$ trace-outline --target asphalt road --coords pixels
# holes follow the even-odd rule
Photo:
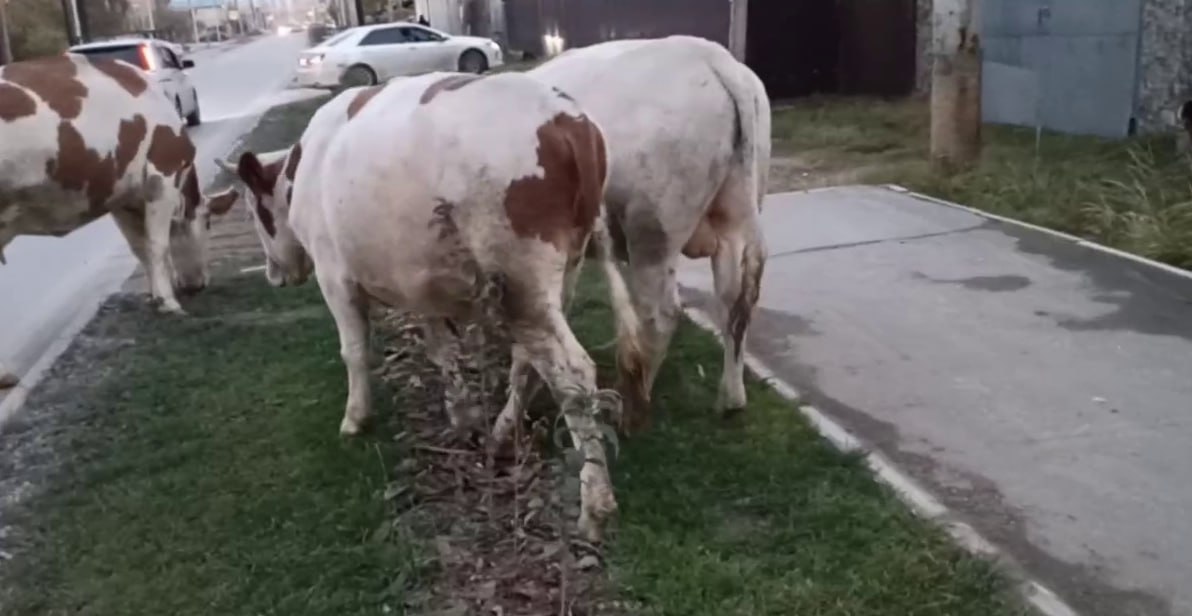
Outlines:
[[[128,277],[137,265],[111,218],[105,217],[62,238],[18,236],[4,251],[8,264],[0,267],[0,362],[18,374],[24,374],[76,320],[87,315]],[[303,34],[281,37],[269,36],[246,43],[198,50],[191,54],[197,65],[189,72],[199,94],[204,123],[190,132],[198,150],[199,179],[206,181],[215,175],[214,157],[228,152],[265,109],[294,95],[281,92],[292,77],[298,52],[306,46]]]
[[[1192,489],[1187,478],[1192,462],[1192,384],[1187,375],[1192,349],[1192,280],[1056,237],[881,188],[848,187],[769,196],[762,216],[770,253],[749,349],[812,404],[879,449],[1086,616],[1192,615]],[[685,303],[708,306],[712,283],[707,261],[684,263],[679,275]]]

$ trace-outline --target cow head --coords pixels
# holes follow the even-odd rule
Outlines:
[[[192,165],[182,172],[179,186],[182,202],[171,223],[170,234],[170,261],[173,267],[174,285],[179,292],[196,292],[206,287],[209,281],[208,253],[211,218],[226,213],[239,198],[239,191],[232,188],[210,195],[200,194],[196,171]]]
[[[299,285],[306,281],[313,270],[311,258],[294,234],[289,224],[290,200],[295,175],[301,155],[301,145],[296,145],[289,149],[259,155],[249,152],[243,153],[234,167],[228,162],[220,161],[220,166],[235,173],[252,195],[249,210],[266,256],[266,278],[274,286]]]

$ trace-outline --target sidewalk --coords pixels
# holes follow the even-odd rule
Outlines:
[[[774,372],[797,388],[805,399],[888,456],[967,521],[1085,615],[1192,615],[1192,483],[1187,478],[1192,462],[1192,280],[1063,239],[878,187],[844,187],[770,196],[763,215],[770,255],[748,348]],[[712,281],[707,261],[686,262],[679,272],[683,300],[691,306],[708,308]]]

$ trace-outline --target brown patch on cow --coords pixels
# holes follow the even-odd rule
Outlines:
[[[461,74],[446,77],[434,83],[424,92],[420,98],[420,104],[424,105],[430,102],[439,94],[445,91],[452,91],[457,90],[472,82],[483,78],[482,76],[470,74]]]
[[[349,104],[347,110],[347,115],[350,120],[375,96],[385,87],[384,84],[372,86],[365,88],[358,93]]]
[[[98,70],[114,80],[133,97],[138,97],[147,90],[148,84],[139,72],[130,65],[108,59],[95,59],[90,62]]]
[[[160,172],[166,176],[174,176],[185,167],[193,163],[195,152],[195,147],[187,135],[180,128],[177,134],[170,126],[162,125],[157,125],[153,131],[147,157],[148,161]]]
[[[237,173],[254,195],[255,199],[254,210],[259,221],[268,235],[272,237],[276,235],[276,227],[272,212],[262,203],[262,197],[271,196],[278,178],[282,172],[282,160],[278,160],[262,166],[258,158],[250,152],[246,152],[241,155],[237,168]]]
[[[538,163],[543,171],[543,177],[529,176],[512,181],[506,193],[504,207],[514,233],[522,238],[536,238],[553,244],[561,251],[568,253],[581,248],[582,240],[590,233],[601,206],[608,169],[607,156],[603,137],[598,128],[584,116],[559,114],[538,128]]]
[[[56,157],[46,162],[46,175],[65,189],[75,191],[85,191],[92,213],[99,213],[105,210],[106,203],[112,194],[117,178],[115,171],[116,163],[111,154],[101,157],[97,151],[88,148],[82,136],[70,122],[62,121],[58,128],[58,150]]]
[[[37,108],[36,101],[22,89],[7,83],[0,83],[0,121],[10,122],[20,118],[35,115]]]
[[[284,171],[284,174],[287,179],[292,182],[295,178],[296,170],[301,159],[302,153],[302,149],[300,143],[296,143],[291,149],[286,159]]]
[[[187,220],[193,220],[197,209],[201,201],[201,194],[198,182],[197,173],[194,166],[192,165],[175,178],[175,183],[179,185],[179,188],[183,198],[184,216]]]
[[[143,115],[137,114],[130,120],[122,121],[118,129],[116,153],[116,178],[122,177],[135,157],[147,133],[147,123]]]
[[[82,103],[89,91],[77,77],[77,67],[70,57],[62,55],[8,64],[3,69],[2,77],[7,81],[21,86],[37,95],[41,99],[64,120],[70,120],[78,117],[82,110]]]

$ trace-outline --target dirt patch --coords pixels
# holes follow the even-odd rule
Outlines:
[[[396,526],[416,529],[431,540],[440,573],[417,599],[417,605],[436,614],[498,614],[536,616],[633,613],[622,603],[612,600],[612,585],[604,573],[600,549],[579,539],[574,530],[576,494],[570,494],[565,477],[570,475],[561,459],[550,454],[550,421],[541,416],[527,432],[516,434],[516,445],[499,457],[487,454],[484,445],[453,430],[443,407],[447,384],[426,353],[421,320],[406,313],[384,310],[374,317],[385,340],[385,359],[378,373],[400,393],[400,413],[405,430],[397,436],[415,455],[404,461],[400,473],[414,477],[413,493],[402,497],[409,507],[393,522]],[[470,390],[454,393],[485,405],[492,419],[504,402],[508,344],[479,344],[475,326],[466,330],[461,361]]]
[[[887,167],[879,163],[869,164],[840,164],[817,158],[812,154],[805,155],[774,155],[771,160],[768,188],[768,192],[780,192],[810,190],[816,188],[863,183]]]

